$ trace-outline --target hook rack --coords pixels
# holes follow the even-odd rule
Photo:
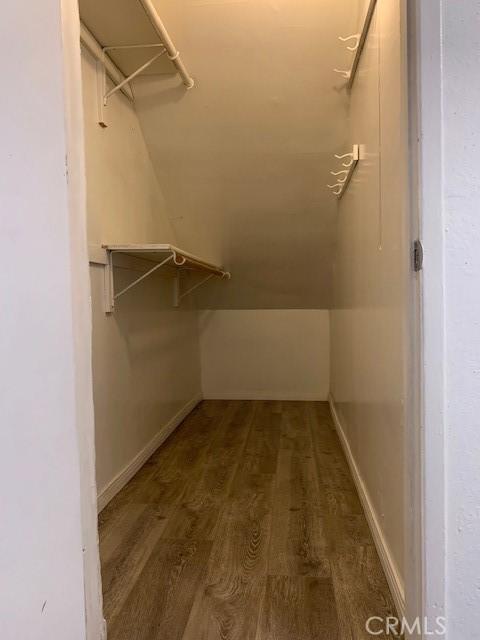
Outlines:
[[[337,73],[347,80],[346,86],[349,91],[352,88],[362,53],[366,40],[374,12],[377,0],[370,0],[369,3],[364,20],[361,32],[359,33],[344,37],[340,36],[338,39],[342,42],[349,42],[354,39],[354,45],[345,47],[349,51],[354,52],[354,56],[351,68],[348,70],[344,70],[335,68],[333,72]]]
[[[337,177],[336,183],[332,184],[327,184],[327,187],[332,190],[332,192],[339,200],[343,195],[352,177],[356,167],[360,159],[360,148],[358,144],[354,144],[353,147],[352,152],[343,154],[341,155],[335,154],[335,158],[338,160],[342,160],[349,157],[349,160],[341,163],[341,166],[347,168],[336,171],[330,171],[331,176]],[[344,176],[341,178],[336,176]]]

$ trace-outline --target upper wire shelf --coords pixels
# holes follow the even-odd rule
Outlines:
[[[97,60],[98,120],[100,126],[107,128],[106,108],[109,100],[117,91],[122,91],[131,101],[135,100],[130,82],[148,70],[158,73],[158,65],[162,56],[170,61],[174,71],[179,75],[186,89],[191,89],[195,84],[156,9],[152,0],[138,0],[127,5],[123,9],[129,8],[130,13],[117,20],[108,19],[113,12],[122,10],[117,8],[112,0],[108,3],[82,0],[81,5],[81,42]],[[136,34],[139,30],[144,34],[149,33],[148,39],[143,42],[131,41],[128,35],[134,25]],[[124,61],[126,55],[138,61],[126,69],[111,57],[120,55]],[[113,88],[107,90],[107,74],[113,82]],[[152,52],[146,58],[143,50]],[[95,26],[99,22],[99,36]],[[139,27],[139,21],[143,26]],[[136,35],[135,40],[140,36]]]

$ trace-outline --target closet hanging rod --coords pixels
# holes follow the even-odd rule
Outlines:
[[[172,61],[181,77],[184,84],[188,89],[192,88],[195,84],[193,79],[188,72],[183,62],[179,53],[173,43],[168,33],[153,4],[152,0],[139,0],[139,1],[146,13],[158,35],[162,43],[166,48],[168,57]]]

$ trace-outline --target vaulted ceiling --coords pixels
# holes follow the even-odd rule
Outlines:
[[[203,305],[219,308],[330,308],[337,202],[326,188],[333,155],[346,145],[347,99],[333,67],[348,68],[350,55],[336,37],[354,32],[362,0],[155,0],[156,6],[197,85],[188,92],[168,65],[155,70],[163,73],[135,80],[136,109],[180,246],[224,265],[234,274],[231,283],[206,287],[201,298]],[[94,34],[105,43],[120,38],[136,20],[137,37],[145,40],[149,26],[128,14],[136,0],[81,0],[84,19],[102,3],[105,20]]]

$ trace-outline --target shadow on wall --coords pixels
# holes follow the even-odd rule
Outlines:
[[[176,104],[187,98],[190,91],[182,82],[178,75],[160,75],[148,80],[152,84],[153,90],[148,95],[142,98],[142,108],[147,110],[154,109],[163,105]]]

